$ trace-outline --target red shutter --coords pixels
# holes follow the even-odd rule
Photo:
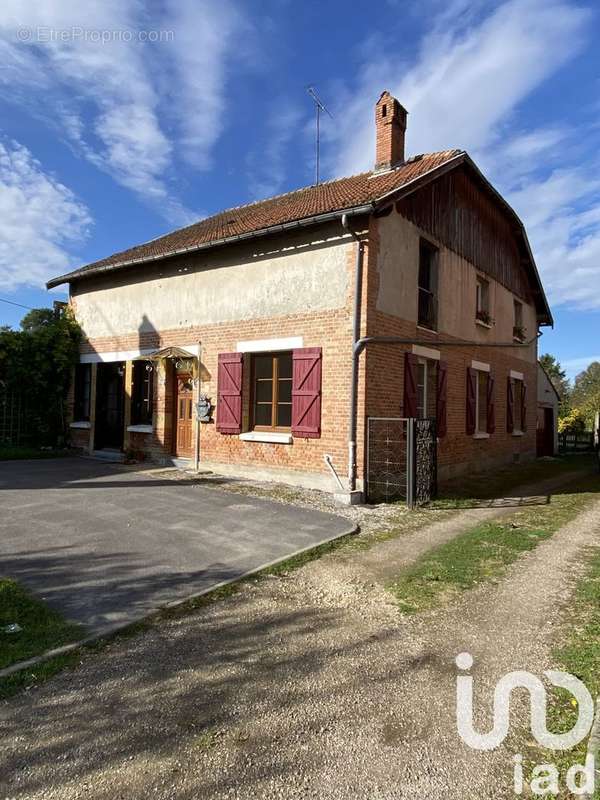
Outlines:
[[[417,411],[418,391],[417,384],[418,362],[418,357],[406,351],[405,356],[404,385],[404,398],[403,417],[417,417]]]
[[[492,434],[495,432],[495,380],[491,372],[488,376],[487,387],[487,433]]]
[[[240,434],[242,427],[242,375],[243,353],[221,353],[218,357],[218,379],[217,418],[216,427],[219,432],[225,434]]]
[[[437,435],[440,439],[445,436],[447,432],[447,394],[448,372],[448,367],[445,362],[441,361],[438,363],[437,380],[436,411],[437,431]]]
[[[527,432],[527,386],[524,381],[522,384],[521,399],[521,428],[522,432]]]
[[[322,355],[321,348],[303,348],[293,350],[292,403],[292,420],[291,429],[294,436],[309,438],[321,438],[321,389]]]
[[[514,390],[512,380],[509,375],[507,385],[507,432],[513,433],[514,429]]]
[[[477,371],[471,368],[467,368],[467,375],[466,398],[466,433],[469,435],[473,435],[476,430],[476,402],[477,380]]]

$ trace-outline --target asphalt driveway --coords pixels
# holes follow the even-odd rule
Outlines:
[[[140,619],[158,607],[201,592],[320,543],[353,531],[352,522],[337,516],[235,494],[189,480],[173,480],[154,473],[78,458],[0,462],[0,575],[15,578],[70,619],[84,624],[92,632]]]

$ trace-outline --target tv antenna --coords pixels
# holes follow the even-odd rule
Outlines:
[[[315,185],[318,185],[320,181],[320,118],[321,112],[324,112],[333,119],[332,115],[317,94],[315,87],[309,85],[306,90],[309,95],[312,99],[315,105],[316,117],[316,147],[315,170]]]

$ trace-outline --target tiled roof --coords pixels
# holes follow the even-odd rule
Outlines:
[[[114,254],[104,259],[91,263],[68,274],[51,280],[48,284],[49,288],[96,271],[168,256],[180,251],[222,242],[228,239],[297,221],[376,202],[390,192],[400,188],[462,154],[461,150],[450,150],[414,157],[391,171],[379,173],[368,172],[307,187],[251,204],[229,209],[153,240]]]

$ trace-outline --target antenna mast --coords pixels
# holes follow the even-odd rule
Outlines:
[[[333,119],[332,115],[317,95],[315,87],[311,86],[307,86],[307,92],[312,99],[315,105],[316,117],[316,147],[315,170],[315,185],[318,185],[320,181],[320,115],[322,111],[329,115]]]

